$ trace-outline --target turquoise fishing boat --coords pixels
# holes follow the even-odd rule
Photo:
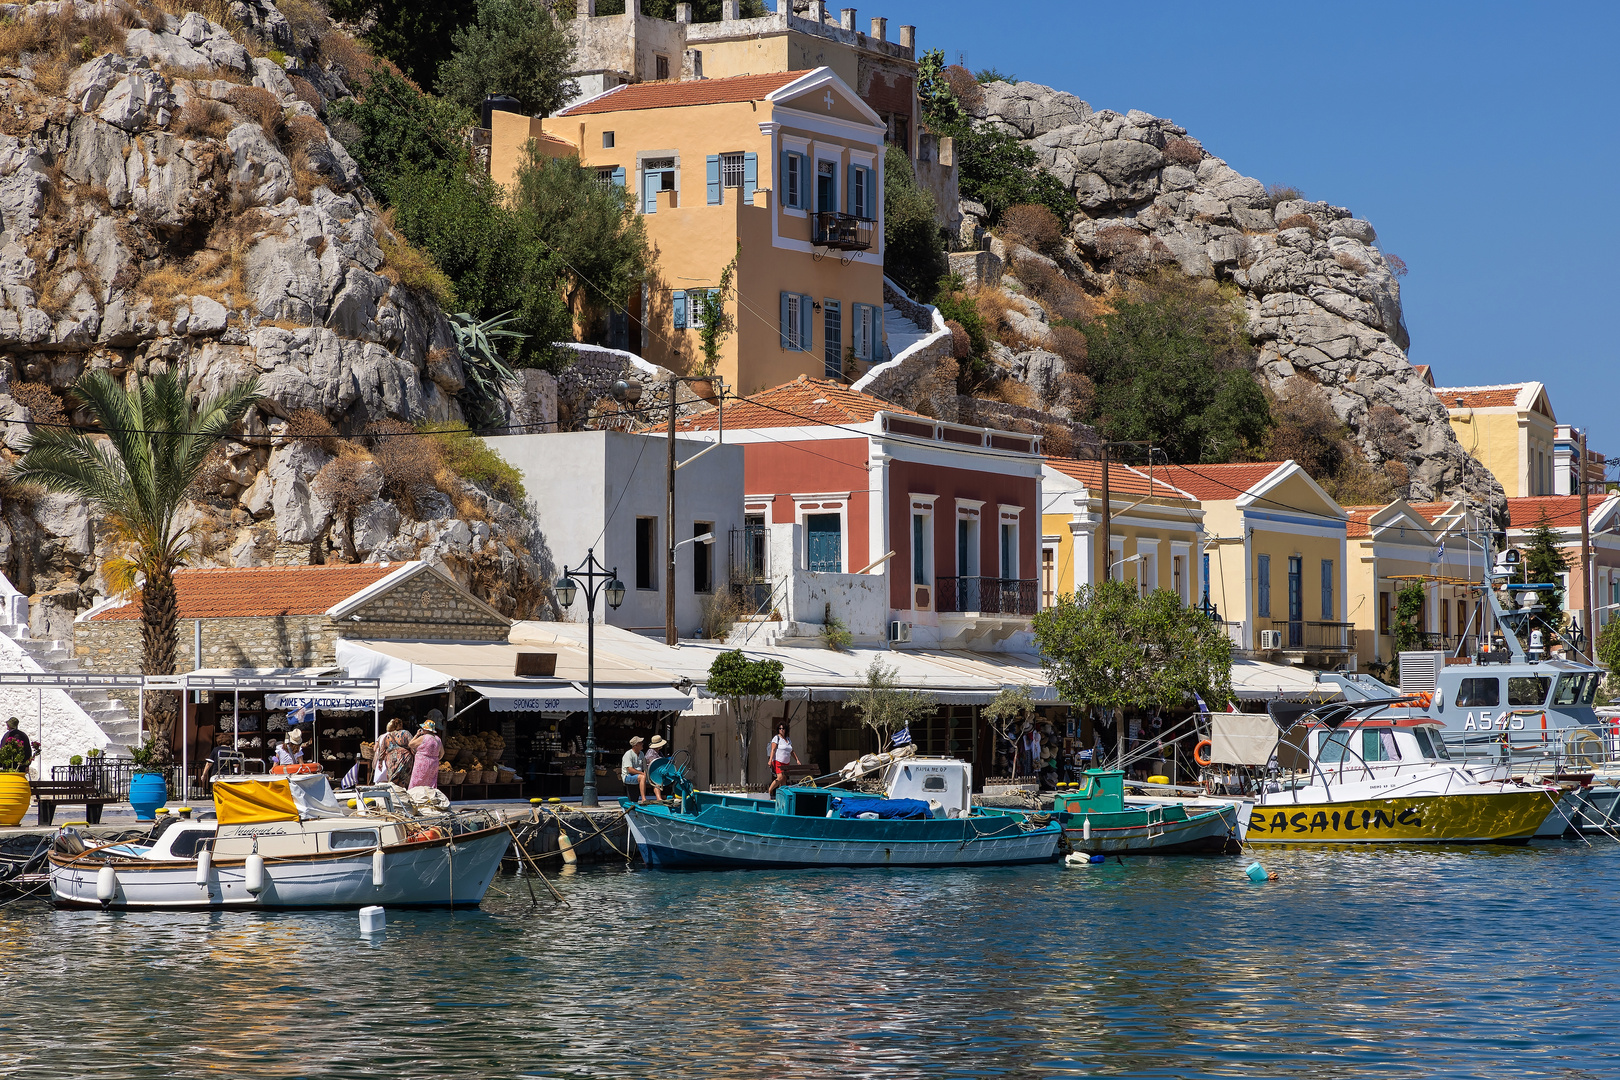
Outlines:
[[[649,781],[675,790],[670,804],[621,801],[633,840],[647,866],[660,869],[858,867],[946,867],[1016,865],[1055,861],[1063,829],[1055,820],[1039,821],[1022,812],[971,806],[971,764],[953,759],[919,757],[898,751],[888,757],[883,795],[875,796],[837,787],[793,786],[780,788],[773,799],[692,790],[683,766],[668,758],[655,763]]]
[[[1053,815],[1062,823],[1065,841],[1077,852],[1108,855],[1144,854],[1233,853],[1241,850],[1240,811],[1231,800],[1165,800],[1125,797],[1122,771],[1091,769],[1076,789],[1058,791],[1054,797]]]

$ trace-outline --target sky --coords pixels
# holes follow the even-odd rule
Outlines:
[[[1172,119],[1243,175],[1300,188],[1308,198],[1343,206],[1374,224],[1381,249],[1400,256],[1410,268],[1401,288],[1412,362],[1430,364],[1440,386],[1544,381],[1559,422],[1588,428],[1590,448],[1620,459],[1620,359],[1613,319],[1620,290],[1620,215],[1615,204],[1620,164],[1620,65],[1611,52],[1620,35],[1620,3],[1220,3],[1097,4],[1040,0],[881,0],[858,17],[887,16],[892,38],[903,23],[918,26],[918,49],[942,48],[948,58],[1075,93],[1095,109],[1137,110]]]

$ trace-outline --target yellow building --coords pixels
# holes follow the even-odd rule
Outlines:
[[[1509,498],[1551,495],[1555,493],[1557,422],[1544,384],[1533,381],[1524,383],[1493,386],[1435,388],[1434,393],[1448,410],[1450,423],[1462,447],[1485,465],[1502,485]]]
[[[1177,593],[1185,604],[1199,603],[1203,595],[1202,558],[1204,512],[1195,498],[1143,470],[1113,463],[1109,467],[1110,540],[1107,546],[1110,578],[1136,581],[1141,589],[1165,588]],[[1071,593],[1103,579],[1102,546],[1099,541],[1102,504],[1102,463],[1048,458],[1042,476],[1041,607],[1050,607],[1060,595]]]
[[[1363,670],[1390,662],[1394,654],[1393,632],[1398,592],[1419,580],[1425,585],[1425,600],[1418,619],[1424,647],[1466,655],[1475,651],[1481,635],[1479,593],[1472,585],[1481,579],[1483,555],[1480,519],[1461,502],[1409,503],[1398,499],[1383,506],[1348,506],[1349,583],[1349,619],[1355,624],[1358,659]]]
[[[744,396],[800,376],[855,377],[884,356],[882,214],[884,123],[829,68],[819,70],[683,82],[624,84],[541,121],[502,112],[491,116],[491,172],[496,181],[510,185],[525,141],[543,136],[574,146],[584,167],[597,169],[602,182],[630,187],[657,252],[656,279],[626,301],[630,319],[628,347],[653,363],[686,373],[700,360],[701,295],[717,286],[725,266],[737,259],[732,295],[724,302],[736,328],[724,342],[716,374]]]
[[[1296,462],[1166,466],[1161,479],[1198,500],[1205,512],[1204,574],[1206,602],[1215,609],[1238,649],[1250,656],[1268,656],[1313,667],[1338,667],[1354,663],[1356,647],[1353,625],[1346,617],[1347,514]]]

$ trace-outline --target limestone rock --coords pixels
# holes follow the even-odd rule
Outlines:
[[[1090,106],[1074,95],[1055,91],[1035,83],[1025,82],[1014,84],[997,81],[982,86],[983,102],[973,113],[974,117],[1024,139],[1034,138],[1061,127],[1082,123],[1093,114]]]

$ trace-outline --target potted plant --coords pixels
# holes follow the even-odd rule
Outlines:
[[[131,748],[130,755],[135,767],[129,790],[129,801],[139,821],[155,821],[155,811],[167,802],[166,782],[161,772],[156,768],[157,746],[154,738],[148,737],[143,743]]]
[[[8,742],[0,746],[0,825],[15,826],[19,824],[29,808],[31,797],[31,789],[26,773],[29,755],[18,742]]]

